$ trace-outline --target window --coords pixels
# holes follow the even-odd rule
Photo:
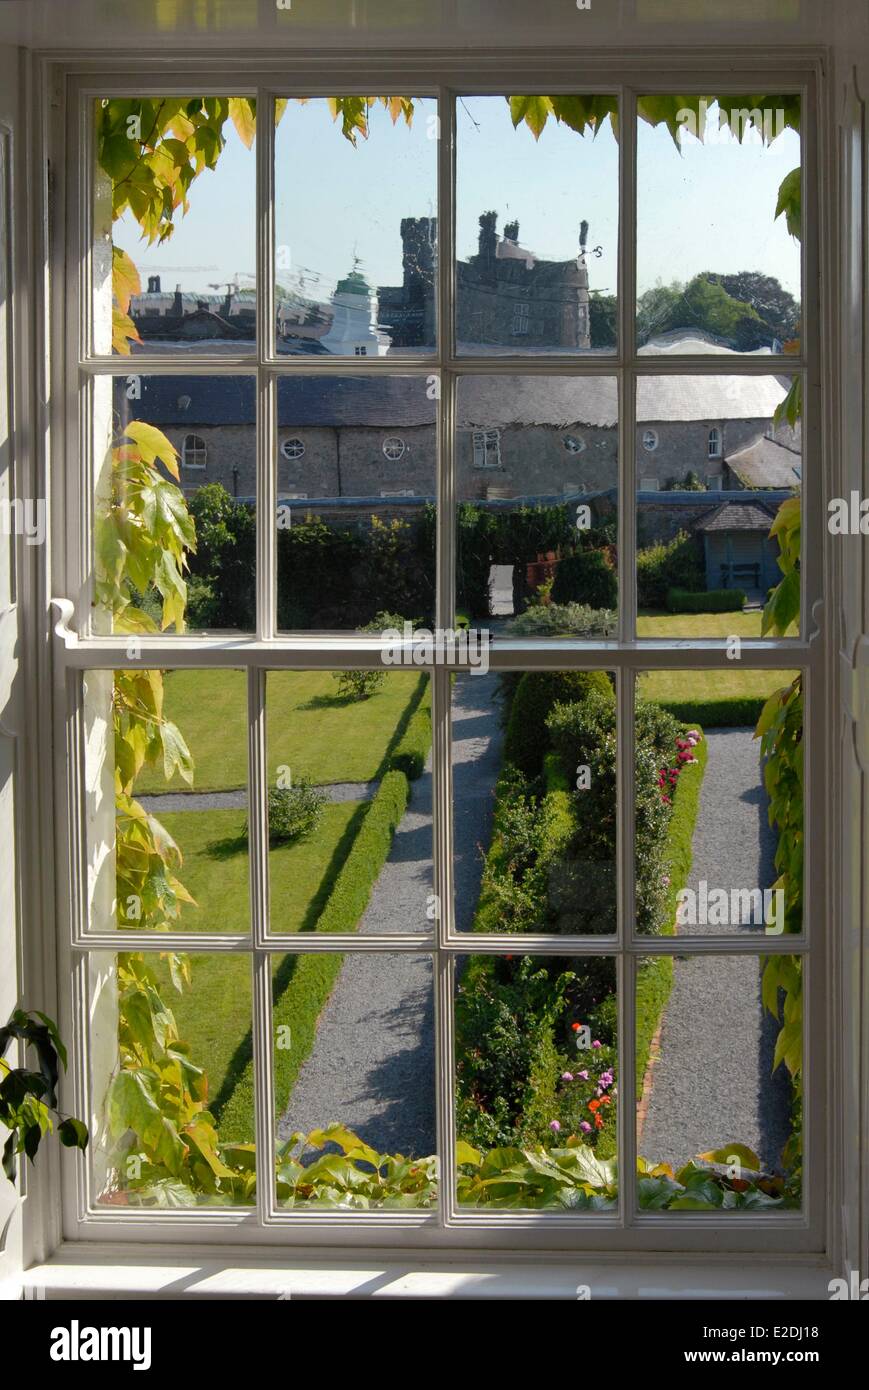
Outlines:
[[[473,467],[478,468],[501,468],[500,431],[496,429],[474,431],[472,436],[473,450]]]
[[[515,307],[513,312],[512,331],[514,336],[526,335],[529,331],[530,309],[529,305],[524,302],[520,302]]]
[[[719,490],[723,488],[724,482],[723,474],[712,474],[707,475],[706,484],[708,489],[713,490]]]
[[[716,458],[720,457],[721,451],[721,435],[720,431],[716,426],[710,429],[708,437],[708,458]]]
[[[382,447],[382,451],[385,457],[391,461],[397,461],[401,459],[405,452],[406,446],[404,440],[397,436],[389,436],[383,442]]]
[[[297,437],[291,437],[283,440],[281,444],[281,452],[284,458],[288,460],[297,460],[302,458],[305,453],[305,446],[302,440]]]
[[[367,356],[367,345],[356,345],[354,349],[354,355],[358,357],[362,357]]]
[[[195,434],[186,434],[182,446],[182,462],[184,467],[194,469],[205,469],[207,460],[207,447],[203,438]]]
[[[194,359],[175,338],[146,341],[138,362],[147,390],[122,424],[173,426],[180,394],[208,405],[197,439],[218,438],[239,474],[214,513],[232,538],[217,578],[194,553],[174,492],[163,492],[161,548],[121,589],[90,522],[111,525],[117,489],[166,447],[143,429],[122,445],[113,426],[131,364],[104,344],[107,263],[93,252],[125,243],[130,230],[110,221],[114,142],[97,169],[97,196],[85,215],[66,217],[68,277],[88,267],[81,325],[95,324],[90,350],[70,367],[91,453],[66,495],[94,478],[93,507],[68,507],[82,534],[65,559],[65,593],[90,600],[74,617],[77,641],[57,642],[68,731],[70,879],[60,886],[71,927],[62,959],[70,961],[70,1014],[88,1056],[75,1070],[83,1110],[108,1122],[68,1186],[72,1213],[107,1239],[197,1240],[197,1230],[266,1242],[368,1240],[373,1212],[391,1240],[509,1248],[729,1251],[817,1249],[825,1191],[817,1103],[823,1033],[806,1049],[806,1131],[814,1135],[800,1189],[784,1150],[798,1142],[784,1076],[767,1085],[776,1022],[763,1023],[760,970],[794,1001],[804,962],[822,941],[794,876],[783,916],[766,822],[753,712],[802,673],[824,689],[819,644],[808,643],[804,616],[821,596],[820,574],[807,550],[794,630],[760,640],[760,610],[732,615],[743,651],[732,663],[722,633],[730,629],[696,595],[721,586],[766,590],[767,488],[746,489],[731,505],[657,492],[637,453],[659,446],[650,417],[690,468],[699,420],[767,419],[818,354],[750,355],[722,375],[721,357],[684,345],[679,303],[638,301],[632,198],[619,207],[619,159],[646,191],[665,155],[635,122],[633,84],[593,100],[608,150],[596,196],[611,265],[577,257],[581,221],[573,204],[552,225],[552,245],[505,251],[489,213],[467,202],[479,168],[469,143],[479,108],[504,155],[493,163],[511,215],[524,190],[511,151],[543,184],[596,186],[571,164],[597,161],[604,146],[563,120],[518,146],[510,106],[493,94],[458,100],[459,73],[415,100],[418,119],[376,105],[379,201],[387,197],[401,234],[374,271],[348,270],[347,248],[307,232],[326,261],[306,260],[335,289],[328,320],[336,341],[386,334],[389,363],[346,351],[338,365],[321,354],[320,291],[291,284],[294,299],[309,301],[311,336],[277,346],[269,323],[281,282],[276,247],[259,246],[253,295],[260,340],[233,338],[232,360],[205,339]],[[343,125],[300,82],[275,112],[273,75],[257,81],[257,178],[225,198],[271,227],[276,115],[305,129],[308,150],[327,159]],[[410,217],[422,194],[400,179],[393,198],[390,153],[425,149],[423,115],[456,130],[455,184],[442,176],[430,217]],[[218,1137],[159,1137],[133,1102],[143,1086],[181,1090],[193,1118],[205,1088]],[[485,1183],[477,1156],[526,1147],[530,1219]],[[529,276],[546,306],[541,346],[505,343],[514,321],[511,295],[485,297]],[[170,1076],[139,1067],[128,1024],[154,1049],[172,1026],[152,1008],[171,988],[177,1027],[191,1052],[173,1051]],[[344,1126],[381,1153],[412,1156],[388,1202]],[[713,1176],[695,1180],[696,1202],[674,1200],[669,1171],[730,1143]],[[351,1190],[318,1164],[314,1203],[298,1180],[319,1144],[345,1148]],[[305,497],[280,493],[276,439],[284,459],[307,452]],[[783,773],[798,817],[804,758],[817,757],[813,724]],[[805,421],[807,511],[818,509],[817,421]],[[598,344],[586,276],[599,273],[614,322]],[[686,849],[703,791],[708,817],[689,882]],[[424,633],[471,629],[453,662]],[[185,106],[185,118],[210,128],[223,98]],[[457,224],[453,263],[435,254],[436,227]],[[656,112],[662,83],[691,88],[690,72],[656,69]],[[127,738],[143,701],[160,730]],[[128,608],[150,617],[131,655]],[[539,1180],[540,1149],[570,1197]],[[773,223],[778,181],[756,175]],[[92,112],[114,141],[115,101]],[[175,575],[190,564],[190,624]],[[487,853],[497,816],[510,854]],[[143,878],[141,840],[165,868]],[[390,641],[408,623],[419,630],[411,651]],[[579,1144],[593,1176],[577,1182],[572,1163]],[[824,863],[811,866],[813,904],[823,894]],[[632,320],[660,314],[642,343]],[[157,94],[159,69],[136,81]]]

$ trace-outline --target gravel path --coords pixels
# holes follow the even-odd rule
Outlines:
[[[170,792],[143,796],[138,799],[143,808],[149,812],[204,811],[220,809],[248,809],[248,794],[245,788],[229,791],[197,792]],[[325,784],[320,788],[331,802],[360,801],[371,800],[377,788],[377,781]]]
[[[428,956],[349,955],[319,1019],[316,1044],[301,1070],[288,1107],[279,1125],[279,1138],[341,1120],[379,1151],[427,1155],[435,1150],[434,1039],[432,972]],[[500,767],[501,732],[495,699],[496,676],[467,676],[456,681],[454,697],[454,785],[456,828],[455,880],[460,929],[469,929],[483,867],[479,847],[489,845],[494,784]],[[431,888],[431,760],[422,777],[412,784],[409,804],[360,924],[360,933],[415,932],[426,929],[426,900]]]
[[[778,1168],[783,1144],[789,1136],[789,1088],[783,1067],[771,1074],[778,1025],[770,1015],[762,1013],[758,957],[711,957],[676,958],[673,989],[663,1019],[659,1057],[654,1066],[651,1095],[639,1147],[646,1158],[680,1164],[702,1151],[734,1141],[749,1145],[768,1167]],[[767,822],[767,800],[762,785],[758,745],[749,729],[718,729],[707,734],[709,759],[702,787],[691,876],[687,886],[697,891],[700,879],[706,879],[710,889],[764,887],[774,882],[775,835]],[[763,925],[739,924],[728,927],[702,926],[680,928],[685,933],[763,933]]]

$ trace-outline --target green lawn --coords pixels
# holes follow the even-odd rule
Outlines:
[[[244,955],[198,955],[191,957],[192,986],[179,995],[171,985],[168,970],[161,966],[164,996],[175,1014],[182,1038],[191,1045],[191,1057],[206,1069],[212,1102],[232,1090],[231,1084],[249,1057],[251,1026],[250,956]],[[162,818],[185,852],[182,878],[199,905],[183,907],[185,930],[246,931],[249,926],[248,856],[246,846],[239,836],[245,815],[244,811],[177,812]],[[368,809],[368,802],[328,803],[315,837],[269,850],[269,865],[273,931],[312,932]],[[223,1138],[248,1139],[254,1135],[234,1134]],[[274,957],[274,972],[279,968],[280,958]]]
[[[336,698],[337,685],[330,672],[288,671],[268,673],[267,682],[267,756],[270,782],[275,781],[279,765],[289,766],[295,779],[305,773],[318,783],[371,780],[381,774],[386,755],[396,741],[424,678],[414,671],[386,671],[382,688],[364,702]],[[243,788],[247,780],[248,739],[245,672],[233,670],[179,670],[166,673],[164,711],[178,725],[191,750],[195,768],[194,791]],[[151,794],[170,789],[186,790],[186,785],[177,775],[169,784],[156,770],[148,770],[136,781],[136,794]],[[423,703],[430,699],[426,681]]]
[[[707,672],[661,671],[647,673],[640,678],[640,693],[646,698],[667,701],[716,700],[730,696],[764,698],[794,678],[796,671],[765,671],[750,668],[750,653],[743,653],[741,660],[728,662],[726,667]],[[644,612],[638,615],[637,628],[639,638],[663,639],[682,638],[695,640],[724,638],[735,635],[745,639],[759,639],[762,614],[757,610],[746,613],[677,614]]]

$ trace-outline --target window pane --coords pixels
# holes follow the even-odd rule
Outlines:
[[[618,407],[615,377],[469,376],[459,379],[457,395],[457,616],[513,636],[598,638],[615,634],[618,602],[617,563]]]
[[[94,626],[101,632],[194,631],[255,630],[256,621],[256,388],[254,378],[132,374],[125,377],[97,377],[92,384],[93,437],[96,478],[95,533],[96,599]]]
[[[94,350],[100,354],[205,352],[215,355],[254,350],[256,338],[255,269],[255,117],[246,97],[155,97],[101,99],[94,104],[97,151],[93,246]]]
[[[603,671],[464,673],[454,679],[452,702],[455,910],[459,930],[483,932],[602,934],[616,931],[616,714],[613,675]]]
[[[794,379],[771,376],[640,376],[637,385],[637,548],[639,637],[714,637],[733,634],[760,638],[762,610],[770,590],[782,580],[780,540],[769,534],[783,504],[802,494],[802,433],[799,419],[794,427],[775,416],[793,399]],[[799,632],[799,577],[797,573],[787,617],[793,616],[789,636]]]
[[[456,1093],[460,1204],[499,1209],[553,1208],[581,1212],[613,1210],[616,1204],[617,1014],[615,961],[608,958],[470,956],[460,974],[456,1002]]]
[[[237,1092],[245,1079],[244,1060],[249,1057],[252,1031],[250,956],[230,954],[187,956],[154,952],[114,954],[102,952],[89,955],[86,962],[90,1021],[90,1067],[92,1100],[90,1159],[97,1201],[108,1206],[182,1209],[192,1206],[252,1205],[255,1200],[255,1133],[252,1107],[239,1103]]]
[[[756,956],[659,957],[640,965],[637,990],[638,1030],[638,1151],[649,1168],[668,1164],[670,1170],[640,1177],[640,1205],[652,1210],[777,1212],[800,1204],[801,1094],[785,1063],[775,1064],[783,991],[799,996],[802,963],[795,957],[770,957],[767,965]],[[802,1050],[801,1026],[785,1053],[792,1063]],[[777,1002],[775,1015],[763,1006],[767,990]]]
[[[657,94],[638,98],[637,201],[637,336],[640,349],[651,352],[779,352],[800,334],[801,296],[801,259],[799,239],[800,102],[797,96],[703,98]],[[788,209],[777,216],[780,202]]]
[[[378,629],[401,627],[407,619],[419,626],[433,622],[435,595],[436,398],[439,384],[436,377],[356,377],[291,376],[278,381],[278,511],[277,515],[278,623],[281,630],[351,631],[375,622]]]
[[[635,801],[637,928],[643,934],[778,934],[802,929],[803,743],[802,695],[797,672],[745,670],[735,660],[727,670],[647,672],[639,678],[637,691]],[[754,733],[769,696],[778,691],[786,697],[761,740]]]
[[[430,678],[420,672],[280,671],[267,674],[270,911],[272,932],[424,932],[433,929],[430,748],[431,744]]]
[[[435,294],[438,119],[435,99],[411,97],[410,108],[391,109],[390,98],[338,97],[288,100],[278,122],[275,153],[275,239],[277,343],[278,353],[356,357],[415,356],[433,352],[436,341]]]
[[[437,1200],[432,963],[429,956],[365,954],[297,954],[275,959],[273,976],[278,1202],[286,1207],[362,1210],[377,1208],[431,1208]]]
[[[458,353],[572,354],[615,351],[617,340],[618,150],[609,117],[617,109],[615,96],[464,96],[457,102],[456,249],[456,336]]]
[[[89,858],[88,884],[91,931],[118,929],[203,932],[248,932],[250,919],[249,902],[246,675],[241,670],[160,671],[155,670],[87,671],[84,683],[85,764]]]

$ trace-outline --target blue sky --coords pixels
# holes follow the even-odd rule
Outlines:
[[[326,297],[357,254],[366,275],[377,285],[401,282],[400,218],[435,213],[437,141],[431,137],[434,100],[420,99],[412,128],[393,124],[383,107],[371,110],[369,139],[352,147],[334,123],[322,98],[301,105],[290,103],[276,134],[276,240],[292,269],[279,271],[279,280],[299,285],[313,297]],[[680,156],[666,130],[640,123],[638,143],[638,286],[641,291],[659,281],[686,280],[699,271],[757,270],[775,276],[799,298],[799,248],[774,213],[779,182],[799,161],[799,137],[787,130],[766,149],[757,140],[700,142],[688,134]],[[589,245],[603,250],[589,261],[591,287],[612,293],[616,289],[618,148],[608,124],[595,140],[549,121],[538,142],[524,125],[514,130],[503,97],[464,97],[457,108],[457,247],[462,258],[476,250],[478,214],[491,208],[499,213],[499,230],[509,220],[519,220],[521,243],[543,258],[565,259],[576,254],[580,219],[590,222]],[[248,151],[227,124],[227,144],[216,172],[205,172],[191,188],[191,209],[163,248],[142,245],[128,216],[114,227],[115,242],[130,252],[143,274],[161,273],[164,289],[203,290],[239,275],[241,285],[252,285],[255,265],[254,151]]]

